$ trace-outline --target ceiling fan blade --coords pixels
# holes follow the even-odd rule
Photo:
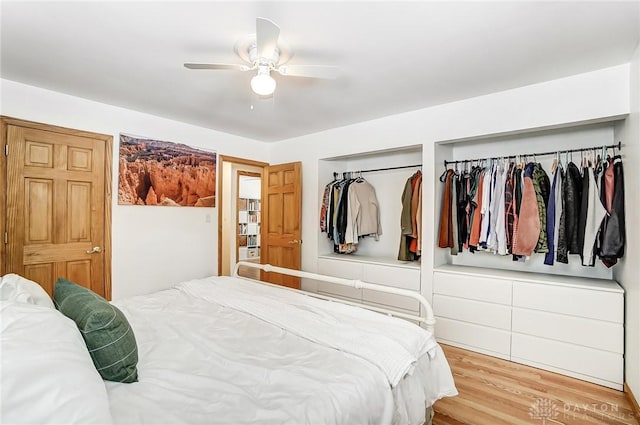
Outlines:
[[[245,65],[235,64],[228,64],[206,63],[184,63],[184,67],[191,69],[195,69],[218,70],[231,70],[246,71],[251,68]]]
[[[275,49],[276,49],[280,31],[280,29],[276,24],[269,20],[264,18],[256,18],[256,44],[258,56],[267,59],[273,59]]]
[[[334,79],[338,77],[339,72],[339,68],[334,66],[312,65],[282,65],[277,70],[282,76],[293,76],[326,79]]]

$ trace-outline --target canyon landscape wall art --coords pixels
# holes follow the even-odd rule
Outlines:
[[[121,134],[119,150],[119,168],[118,203],[122,205],[147,205],[215,207],[216,172],[216,153],[197,149],[181,144],[147,139]]]

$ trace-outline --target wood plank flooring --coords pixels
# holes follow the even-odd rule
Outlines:
[[[550,424],[578,425],[587,424],[637,425],[640,418],[636,418],[628,400],[623,392],[539,369],[526,366],[446,345],[442,345],[452,370],[459,396],[440,400],[434,404],[435,414],[433,425],[517,425]]]

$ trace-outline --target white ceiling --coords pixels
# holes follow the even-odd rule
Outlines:
[[[628,62],[640,36],[640,1],[612,2],[183,2],[14,2],[1,1],[1,77],[7,79],[267,142],[280,140],[368,120]],[[296,54],[288,63],[338,65],[343,72],[337,80],[316,80],[275,75],[278,86],[271,102],[259,101],[250,93],[251,72],[186,70],[183,62],[206,62],[241,63],[232,48],[239,38],[255,31],[255,17],[269,18],[280,26],[282,36]]]

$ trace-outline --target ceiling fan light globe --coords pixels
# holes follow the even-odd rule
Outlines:
[[[276,82],[270,75],[264,74],[258,74],[251,79],[251,87],[253,91],[257,94],[261,96],[268,96],[274,93],[276,86]]]

